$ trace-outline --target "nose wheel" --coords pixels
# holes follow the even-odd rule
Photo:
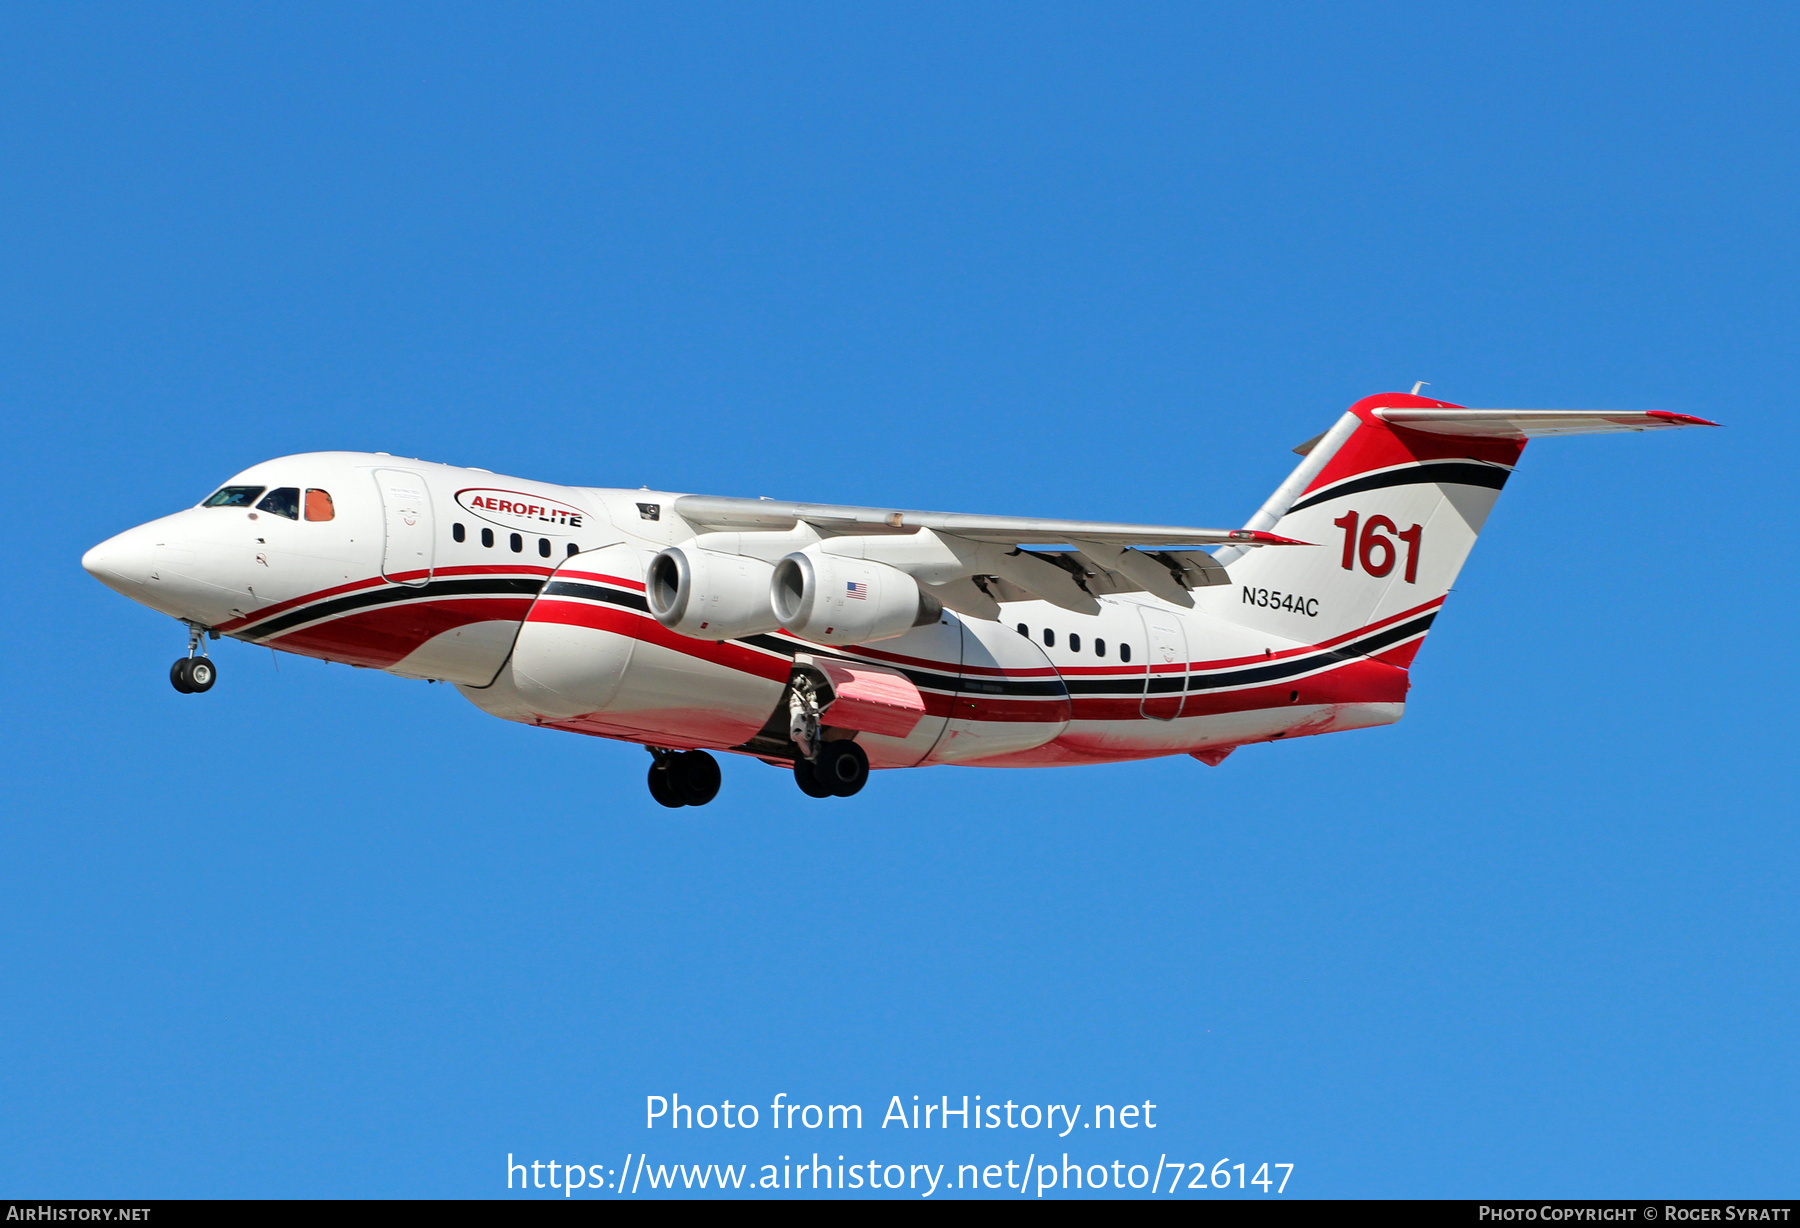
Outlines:
[[[178,659],[171,668],[170,679],[174,689],[184,694],[203,693],[211,689],[216,679],[217,674],[215,664],[207,657],[195,657]]]
[[[216,665],[204,653],[204,637],[209,633],[214,640],[218,638],[217,632],[190,621],[188,656],[177,660],[170,669],[170,681],[175,690],[184,694],[204,693],[212,688],[217,677]]]
[[[703,751],[674,752],[647,747],[655,758],[648,774],[648,785],[652,798],[664,807],[675,808],[706,805],[717,796],[722,782],[721,769],[713,756]]]

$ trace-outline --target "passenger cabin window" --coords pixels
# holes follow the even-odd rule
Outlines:
[[[1106,653],[1106,643],[1104,639],[1097,637],[1094,641],[1094,649],[1096,657],[1105,657]]]
[[[304,517],[307,521],[318,522],[332,521],[336,517],[333,499],[327,491],[315,488],[306,490],[304,506]]]
[[[1056,634],[1053,629],[1045,628],[1043,632],[1043,642],[1046,647],[1054,647],[1056,642]]]
[[[572,557],[579,553],[579,548],[576,543],[571,542],[566,545],[566,556]]]
[[[1030,638],[1030,634],[1028,625],[1024,623],[1017,624],[1017,630],[1020,635],[1026,638]]]
[[[1081,636],[1077,633],[1070,633],[1068,640],[1068,645],[1070,652],[1079,653],[1081,648]]]
[[[538,551],[540,557],[547,558],[551,556],[552,550],[550,541],[546,538],[539,538]]]
[[[257,505],[257,510],[279,515],[292,520],[299,520],[300,488],[276,488],[268,493]]]
[[[466,530],[462,523],[458,522],[453,524],[452,529],[452,534],[453,540],[459,543],[464,542],[466,538]]]
[[[495,536],[492,529],[484,527],[481,531],[481,543],[484,547],[491,548],[495,545]]]
[[[1131,646],[1127,643],[1121,643],[1119,646],[1119,653],[1120,659],[1124,662],[1129,663],[1131,659]]]
[[[251,507],[266,488],[259,486],[228,486],[219,490],[209,497],[201,506],[210,508],[215,507]]]
[[[523,540],[522,535],[515,533],[510,535],[510,548],[513,553],[520,553],[523,551]]]

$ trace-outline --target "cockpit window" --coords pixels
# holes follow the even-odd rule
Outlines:
[[[267,512],[295,520],[299,519],[300,492],[298,488],[277,488],[273,490],[256,505],[258,510]]]
[[[265,488],[261,486],[228,486],[221,489],[204,501],[202,507],[250,507]]]
[[[305,499],[305,519],[309,521],[329,521],[335,518],[334,503],[329,493],[321,489],[307,489]]]

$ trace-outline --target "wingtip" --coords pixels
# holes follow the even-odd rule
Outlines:
[[[1234,530],[1230,535],[1233,540],[1251,543],[1257,545],[1313,545],[1314,543],[1284,537],[1263,531],[1253,530]]]
[[[1646,416],[1670,423],[1676,426],[1699,426],[1718,427],[1722,424],[1695,416],[1667,411],[1652,411],[1646,411]]]

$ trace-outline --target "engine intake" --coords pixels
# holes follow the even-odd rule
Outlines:
[[[651,613],[661,625],[688,637],[717,641],[773,631],[780,624],[770,607],[771,565],[747,556],[711,551],[690,545],[666,548],[653,557],[646,573],[646,598]]]
[[[821,644],[854,644],[901,636],[914,627],[937,623],[943,608],[937,600],[923,593],[910,574],[884,564],[826,554],[811,547],[785,556],[775,565],[770,590],[770,603],[782,629],[802,639]]]

